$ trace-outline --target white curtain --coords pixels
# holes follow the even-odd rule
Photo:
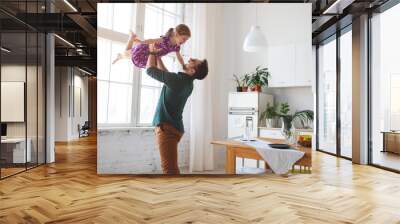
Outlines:
[[[212,84],[215,79],[215,39],[214,35],[215,31],[215,17],[217,12],[216,7],[211,4],[206,4],[189,4],[190,9],[185,18],[188,18],[190,27],[192,32],[190,55],[192,58],[207,59],[209,67],[209,75],[203,80],[196,80],[194,83],[194,89],[191,98],[190,135],[190,165],[189,163],[190,172],[214,170],[214,154],[213,147],[210,143],[213,139],[213,100],[214,88],[212,88]]]

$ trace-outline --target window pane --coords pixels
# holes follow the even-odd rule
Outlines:
[[[352,156],[352,32],[350,31],[340,36],[340,66],[341,70],[340,75],[340,106],[341,114],[340,112],[341,128],[341,155],[351,158]]]
[[[144,85],[148,86],[161,87],[162,85],[162,83],[152,78],[148,75],[147,75],[145,70],[143,68],[141,71],[141,84]]]
[[[13,101],[19,105],[19,112],[25,112],[23,113],[19,113],[16,117],[16,111],[10,111],[10,106],[13,106],[13,102],[9,100],[2,102],[1,113],[7,115],[1,118],[2,124],[7,124],[7,133],[4,134],[9,138],[24,138],[29,132],[29,117],[24,118],[24,113],[28,113],[31,106],[28,99],[24,98],[27,101],[25,105],[23,98],[11,96],[8,91],[5,90],[6,86],[10,89],[13,88],[18,88],[17,92],[22,93],[25,85],[30,85],[32,84],[27,73],[31,69],[29,65],[27,65],[26,59],[32,56],[26,43],[27,33],[23,32],[17,32],[13,33],[9,32],[2,32],[0,39],[2,46],[11,47],[13,51],[9,52],[0,50],[1,58],[0,74],[1,78],[1,94],[4,94],[3,98],[18,100],[18,102]],[[2,143],[0,148],[2,157],[0,160],[1,177],[7,176],[26,170],[26,163],[31,161],[32,151],[26,150],[27,143],[33,144],[28,135],[28,142],[25,139],[20,142],[20,147]],[[26,95],[30,97],[36,96],[35,92],[30,93],[31,88],[26,87],[27,89]],[[36,70],[31,72],[36,74]],[[24,3],[20,6],[25,5]]]
[[[128,59],[123,59],[112,65],[111,64],[110,81],[125,82],[132,83],[133,75],[133,71],[132,62]],[[121,52],[125,49],[125,45],[121,43],[117,42],[113,42],[112,45],[112,51],[113,59],[116,58],[117,54]],[[110,64],[110,62],[107,63]]]
[[[391,87],[391,112],[392,114],[395,113],[399,114],[400,112],[400,101],[398,98],[399,95],[400,97],[400,85],[397,84],[400,82],[400,74],[392,74]]]
[[[178,60],[173,56],[166,56],[162,58],[162,60],[166,68],[170,71],[178,71],[180,65],[179,64]]]
[[[172,28],[176,27],[177,23],[176,21],[177,21],[176,17],[172,16],[168,14],[164,14],[163,28],[164,32],[166,32],[171,28]]]
[[[109,73],[111,57],[110,53],[111,47],[111,41],[98,37],[98,42],[97,47],[98,45],[97,62],[98,73],[97,75],[99,80],[108,80],[109,78]]]
[[[161,9],[163,9],[164,5],[164,3],[152,3],[150,4]]]
[[[102,3],[97,5],[98,14],[97,19],[97,23],[98,27],[100,27],[110,29],[112,28],[113,15],[113,9],[112,5],[114,4],[106,3]]]
[[[146,39],[153,38],[157,38],[167,32],[167,30],[162,30],[162,22],[160,25],[160,21],[162,21],[162,12],[159,10],[155,8],[148,5],[146,5],[145,17],[144,38]]]
[[[133,29],[131,24],[133,12],[133,4],[127,3],[116,3],[114,5],[113,26],[113,30],[118,32],[125,33],[129,33],[129,30]]]
[[[400,43],[400,31],[398,27],[400,19],[400,5],[398,4],[387,10],[382,13],[374,15],[371,20],[372,44],[372,71],[370,83],[371,87],[371,120],[372,146],[373,150],[372,159],[372,163],[397,170],[400,170],[400,156],[395,152],[398,152],[398,146],[395,142],[396,135],[392,134],[386,134],[387,139],[384,144],[384,137],[382,132],[387,132],[391,130],[400,130],[400,102],[399,98],[400,92],[399,84],[400,80],[400,65],[399,61]]]
[[[144,124],[150,124],[152,121],[158,101],[160,94],[160,88],[149,88],[143,87],[141,88],[140,107],[140,119],[139,123]]]
[[[124,84],[110,83],[108,113],[108,123],[131,123],[131,117],[132,95],[132,86]]]
[[[319,106],[319,134],[319,149],[332,153],[336,153],[336,42],[335,40],[319,47],[319,53]]]
[[[107,123],[107,114],[108,94],[108,82],[98,80],[97,85],[97,115],[98,123],[102,124],[103,123]]]
[[[390,120],[390,129],[393,130],[400,130],[400,101],[397,96],[400,96],[400,74],[391,74],[391,85],[390,96],[391,100],[390,107],[390,111],[391,115]]]
[[[164,9],[169,12],[176,14],[177,14],[177,4],[175,3],[165,3],[164,5]]]

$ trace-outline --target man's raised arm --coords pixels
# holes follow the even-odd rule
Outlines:
[[[149,45],[149,51],[150,51],[146,67],[147,69],[146,71],[149,76],[157,80],[166,84],[167,86],[174,87],[178,81],[178,77],[176,73],[171,73],[167,71],[160,70],[157,66],[157,61],[156,52],[154,46],[155,45]]]

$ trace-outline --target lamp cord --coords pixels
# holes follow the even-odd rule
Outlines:
[[[258,14],[257,5],[256,7],[256,25],[255,23],[256,27],[258,25],[257,22]],[[253,3],[256,4],[258,3]]]

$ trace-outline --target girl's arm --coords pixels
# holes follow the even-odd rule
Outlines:
[[[182,56],[178,50],[176,53],[177,58],[179,62],[182,66],[184,69],[185,67],[185,65],[184,60]]]
[[[154,39],[149,39],[141,41],[141,43],[149,44],[153,44],[162,42],[162,38],[158,38]]]

